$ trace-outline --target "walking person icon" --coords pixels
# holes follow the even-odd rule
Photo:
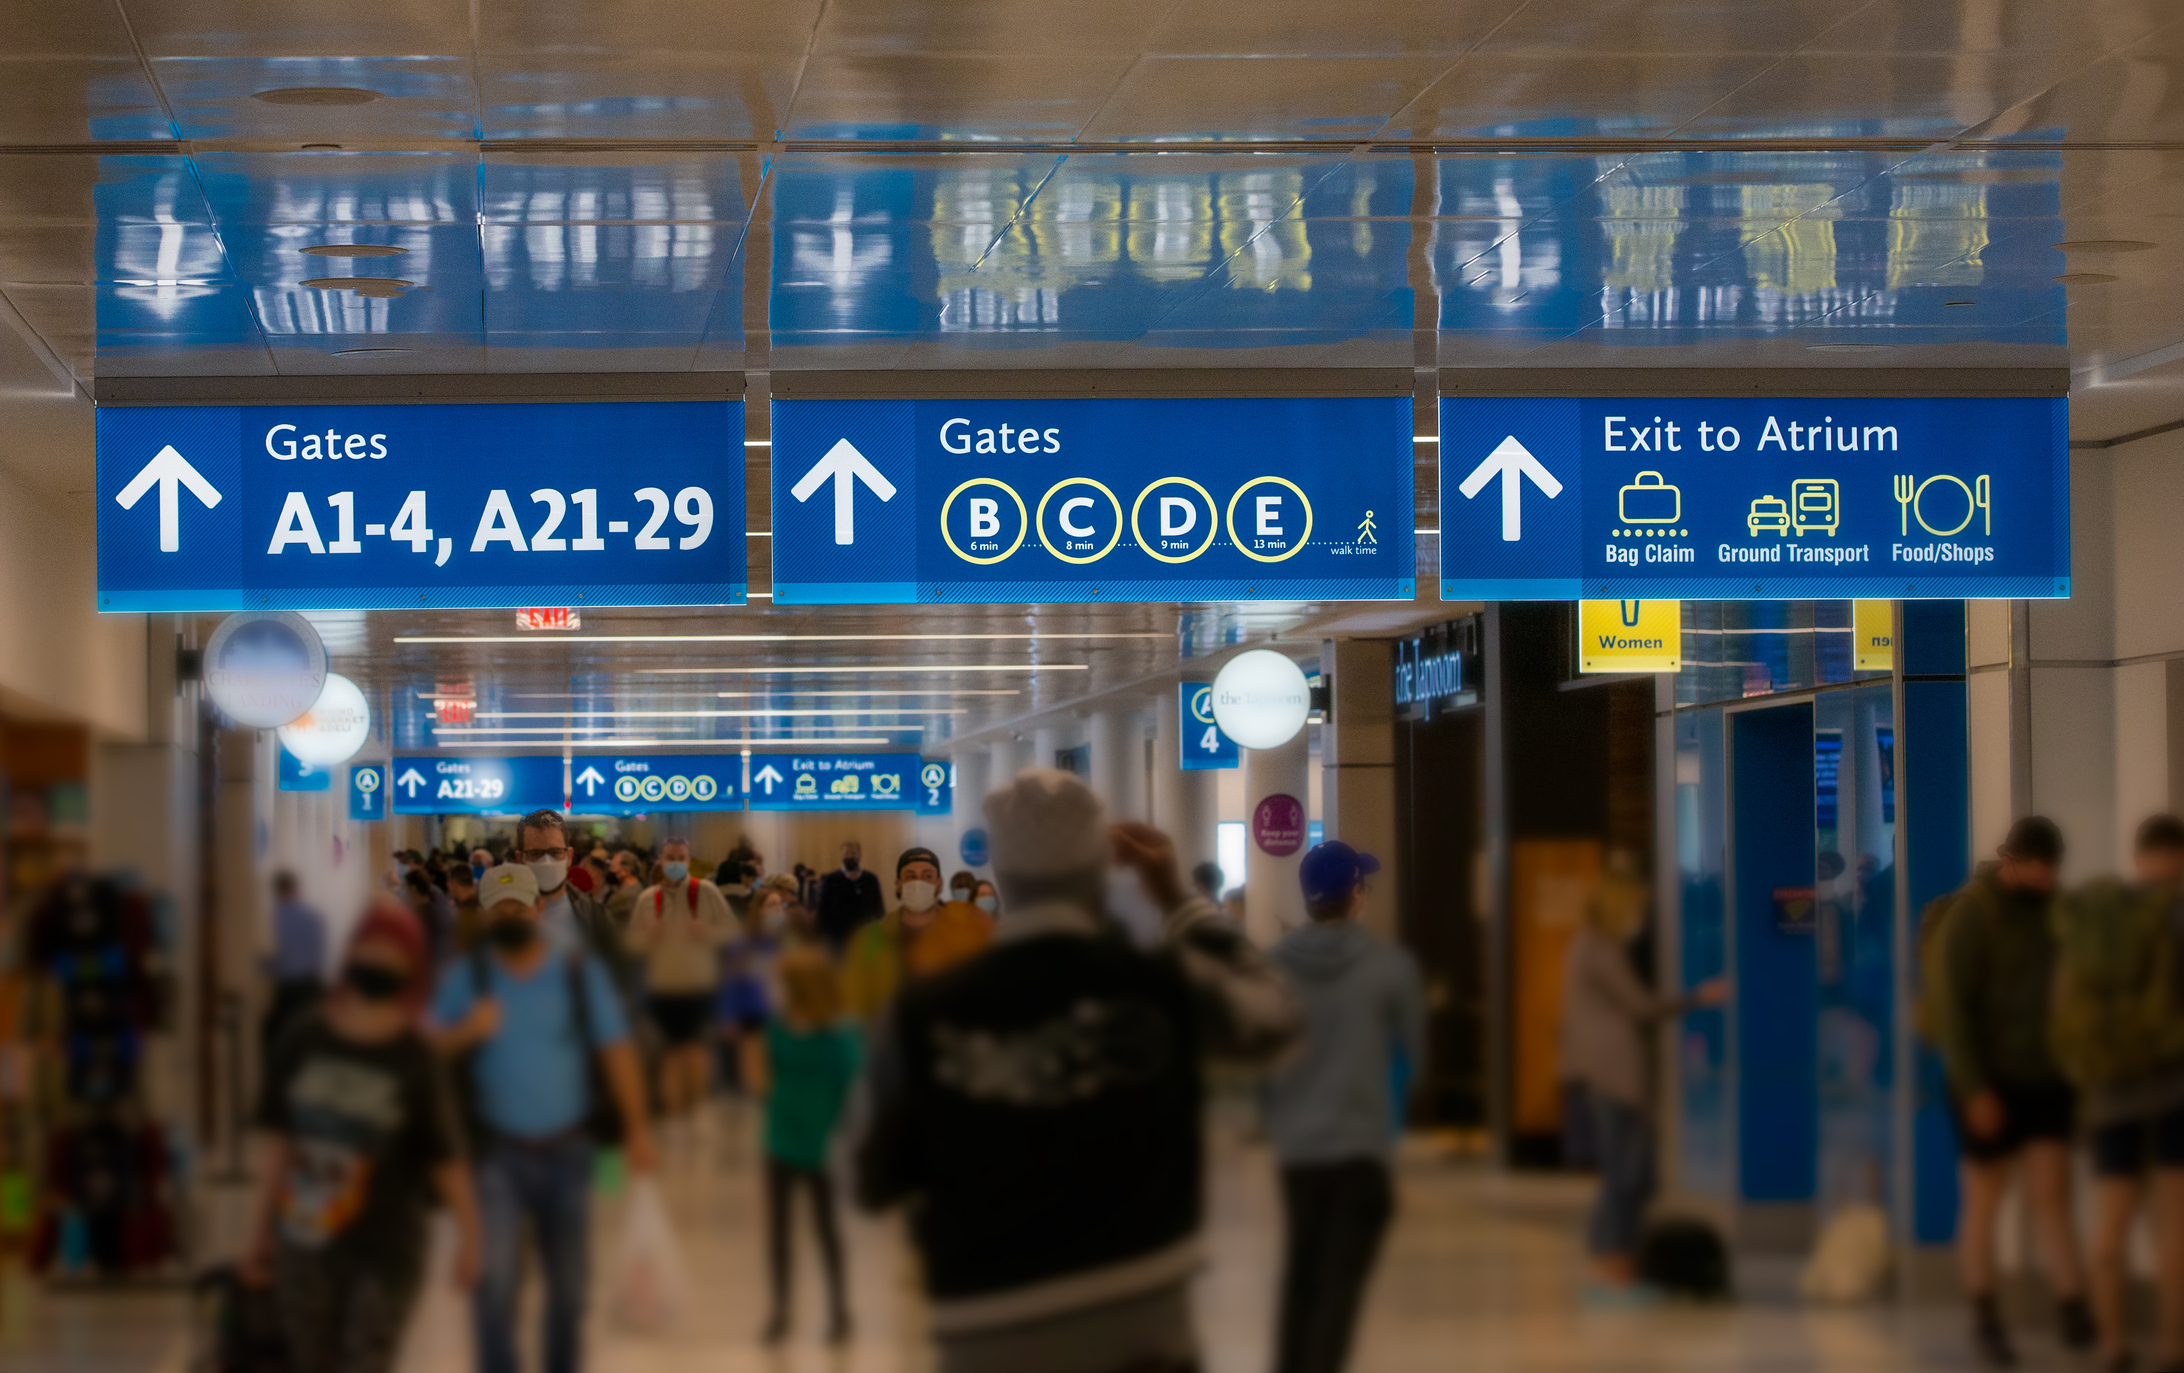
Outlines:
[[[1371,509],[1366,511],[1365,517],[1360,523],[1357,543],[1378,543],[1374,532],[1375,528],[1374,513]]]

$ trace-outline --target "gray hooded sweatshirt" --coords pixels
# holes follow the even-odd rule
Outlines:
[[[1410,954],[1347,920],[1309,923],[1289,933],[1270,950],[1270,958],[1285,974],[1304,1013],[1305,1028],[1300,1051],[1269,1078],[1266,1091],[1267,1128],[1278,1159],[1286,1167],[1388,1157],[1400,1126],[1395,1079],[1400,1062],[1407,1084],[1420,1080],[1423,1065],[1424,1004],[1418,967]]]

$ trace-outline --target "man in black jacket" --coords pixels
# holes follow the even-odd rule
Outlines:
[[[993,947],[962,965],[906,988],[878,1031],[873,1064],[874,1120],[859,1153],[859,1198],[870,1207],[910,1202],[943,1373],[1179,1373],[1198,1367],[1187,1288],[1200,1262],[1202,1058],[1265,1064],[1293,1042],[1302,1023],[1278,973],[1200,897],[1188,894],[1168,838],[1147,825],[1108,825],[1098,798],[1070,773],[1029,769],[984,803],[1003,911]],[[1162,948],[1140,950],[1106,912],[1109,866],[1130,868],[1164,917]]]
[[[821,878],[816,914],[818,927],[838,955],[859,926],[884,914],[884,899],[879,878],[861,868],[861,845],[854,840],[841,845],[842,866]]]

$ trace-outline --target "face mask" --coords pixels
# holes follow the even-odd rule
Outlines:
[[[998,901],[996,896],[989,894],[975,898],[975,905],[981,910],[989,914],[997,913]]]
[[[686,881],[689,875],[689,865],[687,861],[669,861],[663,863],[663,870],[668,881],[678,883]]]
[[[344,980],[347,986],[364,1000],[374,1002],[388,1002],[399,998],[409,985],[409,979],[401,972],[381,965],[366,963],[349,964],[344,971]]]
[[[762,932],[768,934],[778,933],[786,924],[786,908],[778,903],[764,907],[760,913],[760,927]]]
[[[470,869],[474,882],[482,880],[487,869],[485,865],[474,863],[470,865]]]
[[[844,858],[842,866],[844,871],[853,874],[858,873],[860,866],[860,860],[853,856]]]
[[[900,888],[902,904],[908,910],[919,913],[927,912],[933,909],[937,901],[938,889],[936,885],[929,882],[914,880],[902,883]]]
[[[539,860],[530,862],[528,866],[536,879],[542,894],[548,894],[561,888],[565,883],[568,867],[566,859],[558,860]]]
[[[486,931],[487,937],[500,949],[513,953],[527,948],[536,936],[536,925],[529,917],[519,916],[495,917],[488,925]]]

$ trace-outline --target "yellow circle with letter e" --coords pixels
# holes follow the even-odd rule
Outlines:
[[[1144,488],[1133,503],[1130,515],[1130,527],[1140,549],[1163,563],[1178,564],[1190,561],[1211,547],[1220,529],[1212,518],[1217,503],[1204,487],[1187,477],[1170,476],[1157,479]],[[1141,510],[1147,498],[1160,488],[1173,484],[1180,484],[1188,487],[1204,500],[1209,523],[1202,543],[1180,555],[1166,554],[1144,536],[1140,523]],[[1188,504],[1179,498],[1163,498],[1158,516],[1162,533],[1157,545],[1164,546],[1175,537],[1167,532],[1168,518],[1171,511],[1169,500],[1174,499],[1179,504]],[[1176,540],[1188,548],[1188,540]],[[1196,507],[1190,507],[1195,520]]]
[[[1107,486],[1090,477],[1069,477],[1056,482],[1043,496],[1038,506],[1035,519],[1042,542],[1054,556],[1072,564],[1088,564],[1103,558],[1118,543],[1123,525],[1123,514],[1119,500]],[[1048,504],[1056,493],[1071,485],[1086,485],[1094,488],[1106,497],[1113,509],[1116,525],[1114,532],[1103,546],[1096,552],[1080,555],[1068,553],[1057,547],[1049,537],[1043,521]],[[1072,508],[1081,501],[1090,505],[1089,498],[1077,498],[1063,503],[1060,515],[1064,535],[1078,534],[1068,523]],[[1088,528],[1081,538],[1094,532]]]
[[[988,565],[1000,562],[1012,555],[1022,544],[1029,522],[1023,500],[1009,485],[997,479],[980,477],[967,480],[956,487],[945,500],[940,515],[941,532],[947,545],[958,557],[975,564]],[[1004,551],[987,556],[967,552],[954,541],[948,525],[950,510],[955,500],[968,489],[982,485],[996,487],[1007,493],[1015,505],[1019,516],[1019,528],[1014,540]],[[979,537],[974,532],[970,538]],[[974,521],[978,516],[974,510]]]
[[[1269,475],[1253,479],[1238,489],[1229,502],[1226,513],[1226,528],[1232,542],[1245,556],[1264,563],[1282,562],[1302,549],[1308,542],[1312,526],[1312,512],[1309,500],[1296,484],[1284,478]],[[1256,551],[1238,536],[1234,518],[1238,502],[1253,488],[1270,483],[1277,484],[1291,491],[1303,506],[1305,522],[1303,532],[1283,551],[1271,554]],[[1288,535],[1283,533],[1271,536],[1286,540]],[[1267,534],[1255,533],[1254,538],[1267,538]],[[1262,521],[1266,518],[1262,509],[1257,518]]]

